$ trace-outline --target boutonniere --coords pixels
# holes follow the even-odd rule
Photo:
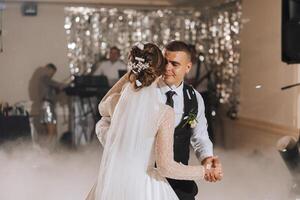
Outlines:
[[[198,122],[197,120],[197,116],[192,110],[188,115],[184,117],[184,121],[185,119],[186,121],[183,126],[184,128],[188,123],[191,128],[195,128]]]

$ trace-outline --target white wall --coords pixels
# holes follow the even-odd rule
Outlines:
[[[67,43],[63,25],[64,27],[64,9],[63,5],[47,4],[40,4],[38,8],[38,15],[35,17],[24,17],[21,13],[21,4],[17,3],[8,3],[3,13],[3,46],[4,52],[0,54],[0,100],[14,103],[23,100],[29,100],[28,84],[35,70],[40,66],[42,66],[49,62],[53,62],[58,67],[58,71],[54,78],[58,80],[62,80],[69,75],[69,72],[67,64]]]
[[[296,88],[285,91],[279,90],[283,86],[298,82],[300,80],[298,76],[299,70],[299,65],[288,65],[281,62],[281,1],[277,0],[243,0],[243,18],[251,20],[245,24],[242,32],[241,49],[241,99],[240,116],[264,121],[289,127],[299,127],[297,120],[299,117],[299,107],[297,102],[299,90]],[[262,89],[254,89],[257,84],[262,84]]]

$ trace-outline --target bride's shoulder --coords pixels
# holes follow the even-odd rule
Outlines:
[[[159,105],[161,106],[161,111],[159,119],[159,124],[162,125],[163,125],[172,121],[175,121],[175,114],[173,108],[170,107],[170,106],[163,104]]]
[[[168,105],[161,103],[160,106],[162,113],[163,117],[164,115],[168,116],[176,114],[174,113],[174,109]]]

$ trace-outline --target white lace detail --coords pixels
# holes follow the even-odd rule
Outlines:
[[[156,138],[156,144],[155,148],[157,168],[161,175],[170,178],[184,180],[196,180],[204,178],[204,167],[200,165],[196,166],[188,166],[181,163],[174,162],[173,153],[173,147],[174,127],[175,115],[173,109],[168,106],[165,106],[165,111],[163,114],[163,119],[159,127],[158,132]]]

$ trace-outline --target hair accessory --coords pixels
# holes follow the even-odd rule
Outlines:
[[[144,58],[136,57],[135,56],[135,60],[143,62],[146,60]]]
[[[134,46],[137,46],[140,50],[144,50],[144,44],[140,42],[139,42]]]
[[[141,71],[146,69],[149,68],[150,64],[147,62],[145,62],[145,59],[137,56],[138,57],[134,57],[134,61],[133,62],[131,61],[128,62],[128,69],[132,71],[134,74],[138,75]],[[144,44],[143,44],[139,42],[135,46],[139,48],[140,50],[144,50]],[[143,86],[142,85],[141,81],[137,79],[135,82],[137,87]]]
[[[134,81],[136,82],[136,86],[139,87],[143,84],[138,80]]]
[[[145,63],[140,61],[139,60],[137,64],[134,63],[130,61],[128,63],[128,68],[130,69],[136,74],[140,73],[142,70],[149,68],[149,63]]]

